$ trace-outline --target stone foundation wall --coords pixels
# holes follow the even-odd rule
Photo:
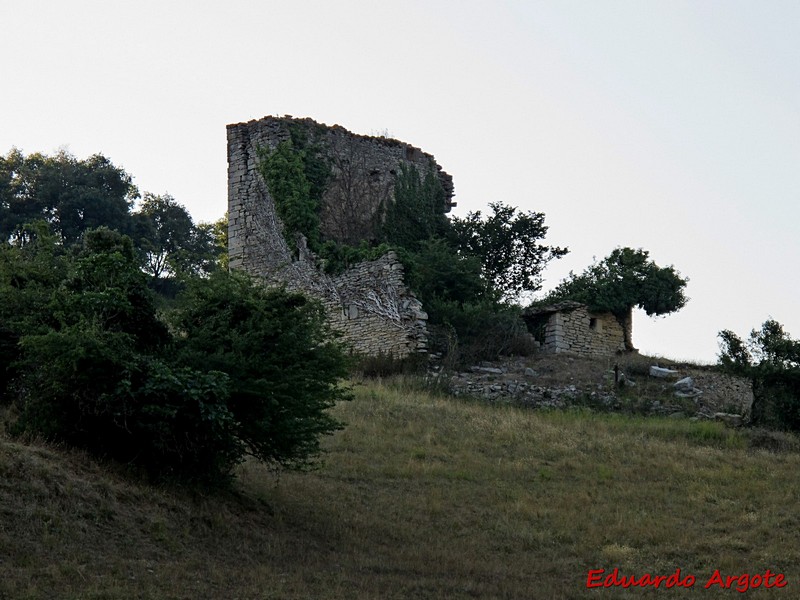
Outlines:
[[[414,165],[421,174],[433,169],[445,190],[448,210],[454,203],[452,178],[439,167],[432,156],[408,144],[391,139],[356,135],[338,126],[328,127],[307,119],[268,117],[257,121],[228,125],[228,181],[229,259],[231,268],[242,269],[272,284],[307,293],[321,300],[327,309],[331,324],[342,332],[355,351],[366,354],[389,353],[399,357],[427,350],[426,315],[420,303],[404,283],[402,266],[393,252],[378,260],[360,264],[340,275],[332,277],[324,273],[301,237],[290,247],[283,235],[283,226],[270,193],[258,170],[258,147],[273,149],[290,138],[290,126],[303,126],[313,142],[326,149],[333,177],[324,195],[321,213],[323,234],[347,243],[354,241],[335,237],[338,230],[345,227],[350,236],[366,230],[381,217],[387,202],[393,201],[394,181],[402,165]]]

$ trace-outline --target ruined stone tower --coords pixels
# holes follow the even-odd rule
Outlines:
[[[394,183],[403,166],[413,166],[420,172],[434,172],[438,178],[447,198],[445,212],[454,204],[452,178],[439,167],[432,156],[410,145],[388,138],[356,135],[339,126],[324,126],[310,119],[267,117],[257,120],[228,126],[228,202],[230,266],[262,278],[269,283],[284,285],[291,290],[302,291],[321,300],[333,325],[356,352],[368,355],[389,354],[399,357],[427,351],[426,315],[421,304],[403,281],[403,266],[392,251],[374,261],[360,263],[338,275],[330,276],[323,271],[313,253],[306,248],[302,238],[296,243],[286,243],[284,228],[269,190],[258,169],[259,148],[274,150],[280,143],[291,139],[292,128],[300,128],[304,136],[323,153],[331,169],[331,177],[323,195],[320,210],[321,231],[327,238],[353,244],[364,238],[379,219],[388,203],[394,202]]]

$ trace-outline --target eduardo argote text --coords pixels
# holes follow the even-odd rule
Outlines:
[[[694,574],[682,574],[680,567],[674,573],[667,575],[654,575],[647,573],[640,575],[621,575],[618,568],[609,571],[602,569],[592,569],[588,571],[586,588],[638,587],[669,588],[689,588],[694,587],[696,583],[702,584],[703,588],[708,589],[712,588],[733,589],[741,593],[758,588],[782,588],[789,585],[783,573],[775,573],[768,569],[761,573],[752,574],[744,573],[733,575],[722,574],[718,568],[707,578],[699,581]]]

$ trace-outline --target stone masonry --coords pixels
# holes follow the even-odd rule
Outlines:
[[[541,351],[551,353],[567,353],[586,356],[606,356],[625,351],[625,338],[623,326],[613,314],[605,312],[591,312],[586,305],[578,302],[566,301],[555,305],[528,309],[523,316],[532,332],[541,345]]]
[[[357,232],[380,219],[387,202],[393,202],[394,181],[402,165],[414,165],[421,174],[432,170],[438,176],[448,199],[447,211],[454,203],[452,178],[437,165],[433,157],[412,146],[392,139],[356,135],[339,126],[327,127],[311,120],[286,117],[266,117],[260,120],[228,125],[228,203],[230,268],[242,269],[274,285],[284,285],[290,290],[301,291],[321,300],[326,308],[331,323],[356,352],[368,355],[387,354],[402,357],[427,350],[427,316],[421,304],[404,282],[402,265],[391,252],[377,260],[359,264],[337,276],[329,276],[320,268],[316,256],[305,247],[305,240],[300,236],[295,247],[290,247],[283,235],[283,227],[266,184],[258,171],[258,147],[273,149],[290,137],[290,126],[303,126],[318,146],[326,149],[334,175],[324,195],[321,213],[323,232],[330,238],[351,242],[335,236],[341,227]]]

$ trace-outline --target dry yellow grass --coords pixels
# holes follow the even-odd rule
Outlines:
[[[746,598],[800,598],[800,531],[797,512],[799,453],[750,449],[747,435],[711,423],[579,413],[542,413],[436,397],[406,388],[373,384],[357,387],[356,399],[335,409],[348,426],[328,441],[325,465],[313,473],[273,475],[257,464],[244,464],[234,494],[203,496],[137,484],[79,454],[0,439],[0,598],[330,598],[334,599],[433,598],[729,598],[737,591],[702,588],[716,568],[726,575],[771,571],[786,574],[786,588],[748,590]],[[698,579],[692,589],[586,589],[588,570],[616,568],[624,575],[691,573]]]

